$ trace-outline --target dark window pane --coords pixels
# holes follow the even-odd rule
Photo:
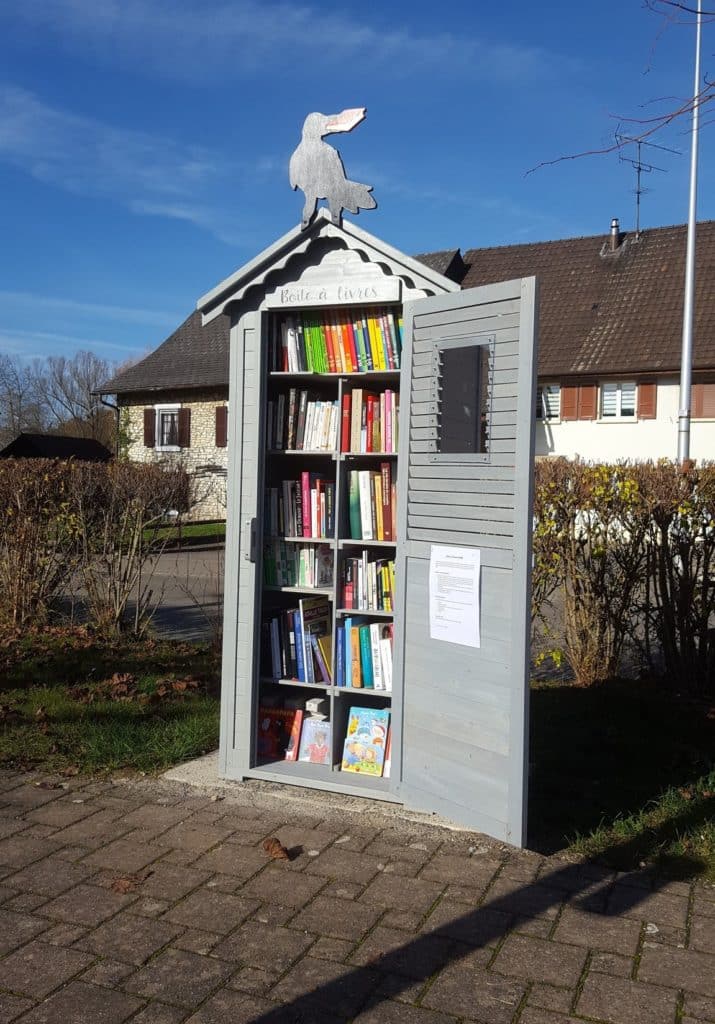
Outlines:
[[[162,412],[160,420],[160,442],[161,446],[178,446],[178,412]]]
[[[485,345],[476,345],[446,347],[440,351],[439,400],[437,451],[444,454],[478,454],[487,452],[487,425],[488,349]]]

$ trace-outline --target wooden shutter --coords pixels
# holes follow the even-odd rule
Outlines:
[[[595,385],[581,385],[578,389],[578,420],[594,420],[597,418],[598,392],[597,386]]]
[[[579,390],[577,386],[569,385],[562,385],[561,390],[561,413],[560,418],[563,420],[575,420],[578,416],[578,394]]]
[[[637,409],[637,415],[639,419],[656,419],[657,384],[653,382],[642,382],[638,384]]]
[[[715,418],[715,383],[704,383],[700,382],[692,385],[691,394],[691,411],[692,417],[696,419],[711,418]]]
[[[217,406],[215,412],[216,416],[215,427],[215,443],[216,447],[227,447],[227,418],[228,410],[227,406]]]
[[[145,408],[143,412],[143,424],[144,446],[150,448],[155,447],[156,441],[156,411],[152,408]]]
[[[416,300],[404,307],[405,342],[401,375],[398,523],[392,720],[392,750],[402,751],[402,782],[399,792],[407,806],[444,814],[452,820],[516,844],[525,842],[527,733],[526,718],[532,511],[530,481],[535,422],[535,281],[530,278]],[[458,336],[490,347],[486,411],[490,429],[487,455],[435,451],[433,444],[439,389],[443,377],[442,340]],[[481,566],[481,646],[477,648],[432,636],[430,565],[443,546],[479,550]],[[399,778],[399,754],[393,756],[391,785]],[[402,679],[408,697],[402,706]],[[483,324],[494,325],[488,334]]]
[[[179,447],[184,448],[190,447],[190,443],[191,431],[190,427],[191,421],[191,412],[190,408],[180,408],[178,414],[178,435]]]

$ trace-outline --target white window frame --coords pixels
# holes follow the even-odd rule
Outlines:
[[[155,443],[156,450],[166,452],[179,452],[181,449],[179,445],[162,445],[161,440],[161,423],[162,413],[175,413],[177,416],[177,440],[179,431],[178,416],[181,406],[175,403],[170,404],[154,405],[155,413],[155,428],[156,430]]]
[[[638,422],[638,386],[636,381],[623,380],[625,381],[606,381],[601,383],[599,387],[599,420],[606,422]],[[615,388],[616,402],[616,412],[612,415],[605,415],[604,410],[604,392],[606,388]],[[622,411],[623,387],[633,388],[633,413],[624,415]]]
[[[561,415],[561,387],[560,383],[555,382],[537,385],[537,402],[536,415],[537,421],[551,423],[560,421]],[[556,389],[556,412],[552,415],[544,415],[546,408],[543,398],[544,389]]]

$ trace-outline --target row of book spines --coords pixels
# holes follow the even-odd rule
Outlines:
[[[331,587],[333,582],[333,558],[331,549],[322,545],[302,545],[287,544],[278,537],[264,543],[264,583],[269,586],[280,586]]]
[[[364,392],[361,388],[343,394],[341,414],[341,452],[367,453],[376,452],[393,453],[397,451],[398,441],[398,417],[399,403],[397,393],[389,389],[379,394]]]
[[[335,528],[335,483],[304,470],[299,480],[283,481],[281,488],[269,487],[266,492],[266,525],[268,534],[286,536],[302,536],[308,538],[330,538],[334,536]]]
[[[382,462],[379,471],[363,470],[351,470],[349,476],[348,505],[350,533],[351,539],[393,541],[396,536],[396,484],[390,462]]]
[[[343,566],[342,605],[344,609],[368,611],[373,610],[392,612],[395,581],[395,562],[390,560],[367,561],[367,552],[363,552],[363,558],[347,558]]]
[[[281,370],[291,372],[308,372],[333,373],[399,369],[404,329],[402,317],[387,308],[381,308],[368,315],[355,312],[337,310],[321,318],[307,314],[287,318],[281,326]]]
[[[336,635],[336,686],[379,690],[392,692],[392,657],[393,627],[379,623],[365,624],[354,624],[352,618],[346,618],[342,625],[338,625]]]
[[[291,387],[287,400],[288,409],[286,415],[286,394],[279,394],[275,400],[269,401],[267,412],[267,445],[268,449],[303,450],[319,450],[334,451],[337,446],[339,414],[337,401],[308,400],[308,391],[298,392]]]
[[[320,636],[304,630],[300,610],[290,609],[271,619],[267,623],[270,635],[272,678],[294,679],[301,682],[332,684],[332,642],[328,635]]]

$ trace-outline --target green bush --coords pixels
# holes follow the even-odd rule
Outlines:
[[[577,683],[588,685],[617,675],[626,641],[630,639],[640,647],[650,671],[662,668],[674,686],[704,695],[715,686],[715,464],[684,470],[673,462],[647,463],[589,464],[558,459],[538,462],[536,469],[532,620],[547,621],[547,605],[557,593],[561,599],[554,632],[558,633],[558,649],[572,669]]]

